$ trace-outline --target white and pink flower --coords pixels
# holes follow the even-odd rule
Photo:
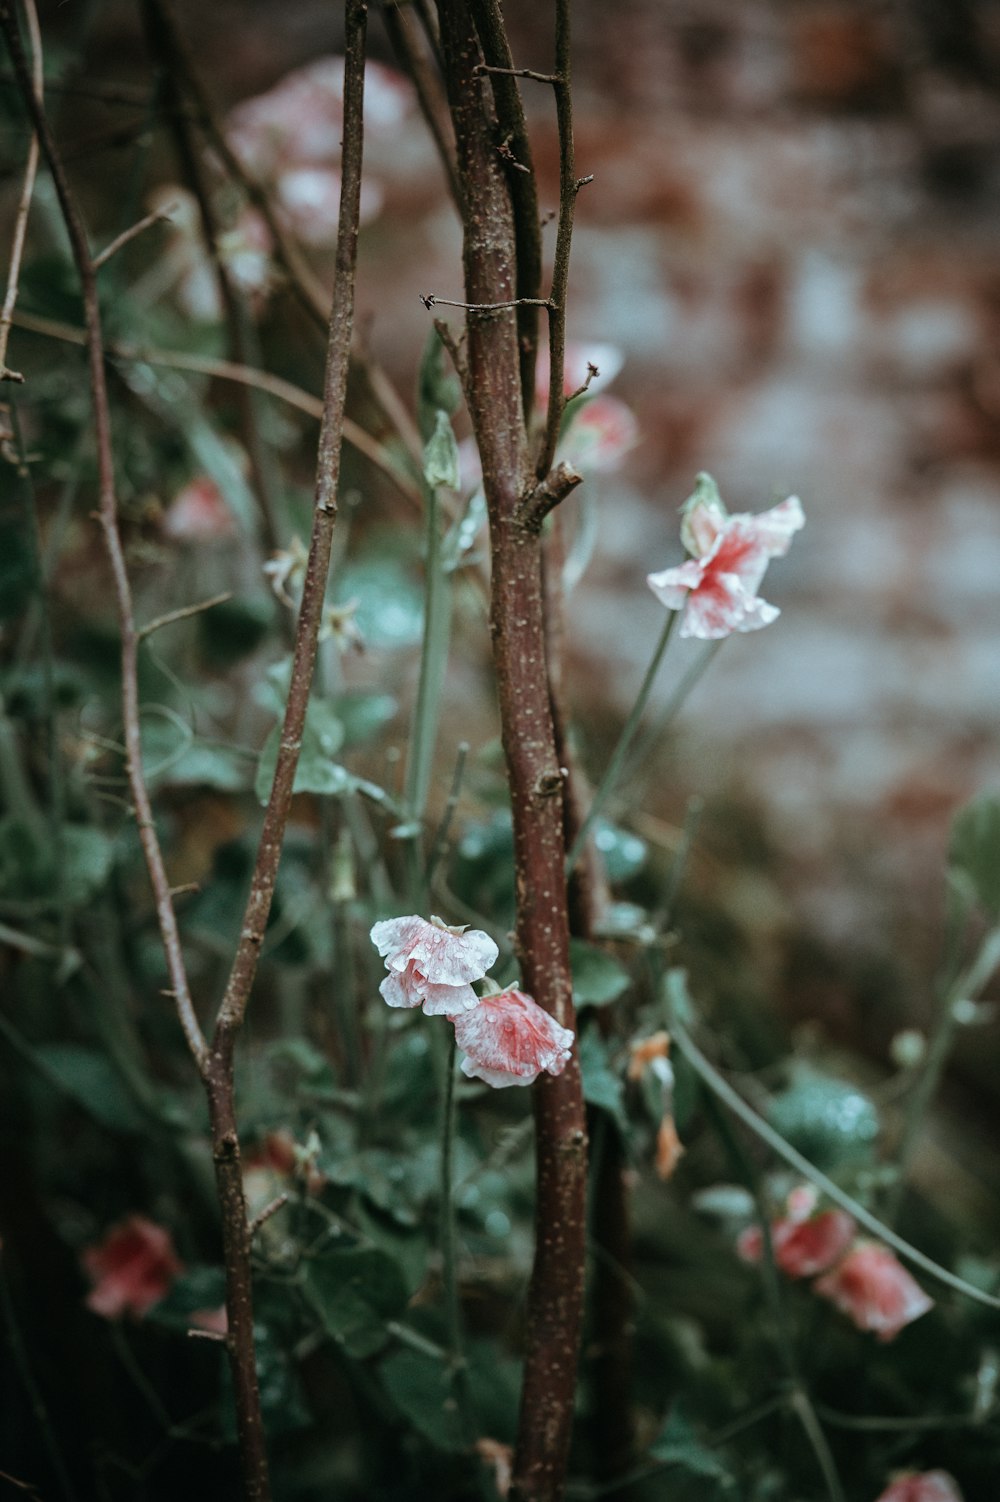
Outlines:
[[[483,997],[474,1008],[453,1017],[457,1042],[465,1055],[461,1068],[468,1077],[477,1078],[496,1088],[530,1085],[543,1071],[555,1076],[562,1073],[571,1055],[574,1033],[562,1026],[530,996],[513,986],[501,992]]]
[[[794,495],[764,513],[728,515],[711,476],[699,475],[696,490],[682,509],[681,537],[693,557],[681,565],[646,576],[650,588],[668,609],[684,612],[680,635],[708,640],[722,639],[732,633],[759,630],[777,619],[780,611],[757,595],[770,559],[786,555],[793,535],[805,524],[800,499]]]
[[[919,1473],[911,1471],[898,1474],[879,1497],[876,1502],[964,1502],[957,1484],[949,1474],[940,1470]]]
[[[916,1282],[889,1248],[876,1242],[861,1241],[814,1284],[815,1292],[828,1299],[860,1329],[873,1332],[882,1343],[892,1340],[906,1326],[930,1310],[935,1303]]]
[[[183,1272],[183,1266],[176,1254],[169,1231],[144,1216],[133,1214],[113,1226],[101,1241],[85,1249],[82,1254],[83,1267],[93,1285],[86,1299],[87,1308],[106,1318],[116,1319],[126,1314],[141,1317],[166,1296],[175,1280]]]
[[[623,458],[638,442],[638,423],[630,408],[617,397],[605,394],[583,402],[560,445],[560,453],[582,472],[611,473],[619,467]]]
[[[194,544],[232,538],[237,532],[237,521],[215,482],[205,474],[191,480],[176,494],[163,516],[162,527],[166,536],[178,542]]]
[[[498,956],[498,946],[485,932],[447,925],[435,916],[429,921],[415,915],[379,921],[372,927],[370,936],[390,971],[379,990],[388,1005],[400,1008],[422,1007],[426,1015],[452,1015],[481,1005],[471,983],[483,978]]]

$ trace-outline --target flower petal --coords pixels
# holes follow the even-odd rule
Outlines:
[[[872,1242],[859,1242],[849,1254],[812,1286],[819,1295],[828,1299],[860,1329],[874,1332],[882,1342],[890,1341],[907,1325],[931,1309],[934,1302],[915,1281],[888,1247]]]
[[[467,1057],[462,1066],[465,1073],[498,1087],[532,1082],[541,1072],[559,1075],[570,1058],[574,1034],[562,1026],[528,995],[512,987],[497,995],[483,997],[476,1008],[453,1018],[457,1042]]]

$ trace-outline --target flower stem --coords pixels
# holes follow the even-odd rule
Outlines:
[[[470,1404],[457,1273],[453,1173],[455,1125],[455,1071],[457,1047],[453,1030],[445,1055],[442,1106],[440,1173],[440,1237],[442,1261],[442,1279],[447,1327],[447,1343],[452,1380],[464,1437],[470,1441],[472,1437]]]
[[[594,794],[589,811],[566,858],[566,875],[570,874],[580,857],[596,820],[603,810],[617,783],[643,714],[664,655],[677,617],[677,612],[669,612],[662,631],[640,687],[639,692],[602,780]]]

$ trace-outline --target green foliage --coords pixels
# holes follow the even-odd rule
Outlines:
[[[772,1098],[767,1111],[767,1120],[787,1141],[818,1167],[827,1170],[870,1162],[880,1130],[879,1116],[874,1103],[858,1088],[819,1074],[805,1065],[797,1065],[787,1088]]]
[[[949,855],[952,871],[965,883],[980,906],[994,919],[1000,914],[1000,794],[988,794],[976,799],[959,811],[953,822]]]
[[[308,1263],[304,1293],[318,1316],[324,1331],[353,1359],[371,1357],[384,1346],[388,1337],[386,1322],[402,1313],[408,1298],[406,1281],[397,1263],[383,1250],[371,1246],[323,1252]]]

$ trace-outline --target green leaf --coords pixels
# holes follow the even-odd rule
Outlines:
[[[340,695],[336,700],[336,710],[343,727],[345,746],[355,746],[370,743],[393,718],[398,708],[397,702],[392,696],[383,693],[354,692]]]
[[[969,881],[980,904],[993,917],[1000,915],[1000,794],[985,794],[960,810],[953,821],[949,857],[952,867]]]
[[[800,1152],[819,1167],[832,1169],[841,1165],[863,1163],[870,1160],[880,1128],[878,1112],[872,1101],[854,1086],[832,1079],[801,1065],[796,1067],[791,1085],[771,1100],[766,1115],[769,1124]]]
[[[417,399],[418,421],[422,438],[426,443],[434,432],[439,410],[450,416],[457,411],[461,401],[461,385],[437,331],[432,329],[425,343],[419,371]]]
[[[435,429],[425,445],[423,458],[424,478],[430,487],[444,486],[452,490],[458,490],[460,483],[459,452],[452,425],[446,412],[438,410],[436,414]]]
[[[678,1502],[710,1502],[734,1496],[736,1485],[735,1478],[719,1456],[702,1443],[679,1408],[675,1407],[649,1450],[651,1458],[664,1462],[679,1474],[671,1476],[670,1497]]]
[[[9,817],[0,821],[0,890],[19,899],[40,899],[55,906],[60,897],[71,906],[84,906],[103,887],[113,869],[115,852],[114,841],[99,828],[80,824],[63,825],[59,846],[41,845],[30,827],[23,821]],[[61,884],[57,884],[55,863],[58,858]]]
[[[300,754],[292,792],[309,792],[321,794],[340,794],[350,787],[350,775],[332,759],[343,743],[344,735],[343,725],[332,702],[321,699],[311,699],[307,711]],[[265,804],[270,794],[279,751],[282,727],[280,720],[269,735],[261,752],[255,783],[256,795]]]
[[[336,587],[338,603],[357,601],[355,620],[365,642],[371,648],[398,649],[419,643],[423,630],[423,591],[397,559],[372,556],[350,564],[339,571]]]
[[[438,1448],[449,1451],[461,1451],[464,1447],[458,1411],[452,1392],[448,1369],[444,1362],[416,1351],[400,1350],[385,1357],[379,1365],[379,1374],[386,1391],[399,1410],[418,1432]]]
[[[94,1049],[72,1044],[39,1045],[35,1051],[42,1070],[99,1123],[113,1131],[132,1134],[142,1128],[143,1120],[119,1073],[106,1055]]]
[[[628,1130],[628,1122],[624,1105],[624,1091],[622,1079],[609,1067],[607,1047],[597,1032],[591,1027],[580,1039],[579,1054],[582,1076],[584,1097],[587,1102],[608,1112],[625,1135]]]
[[[197,631],[199,646],[208,663],[217,668],[226,668],[244,659],[256,650],[274,621],[277,603],[270,594],[257,593],[218,603],[197,617]]]
[[[397,1317],[406,1306],[408,1295],[403,1272],[393,1258],[379,1248],[356,1247],[327,1253],[310,1262],[307,1275],[308,1291],[326,1332],[353,1358],[362,1359],[375,1354],[387,1341],[386,1321]]]
[[[630,975],[617,960],[595,945],[579,940],[570,940],[570,949],[574,1000],[577,1007],[590,1006],[605,1006],[619,997],[630,985]]]

